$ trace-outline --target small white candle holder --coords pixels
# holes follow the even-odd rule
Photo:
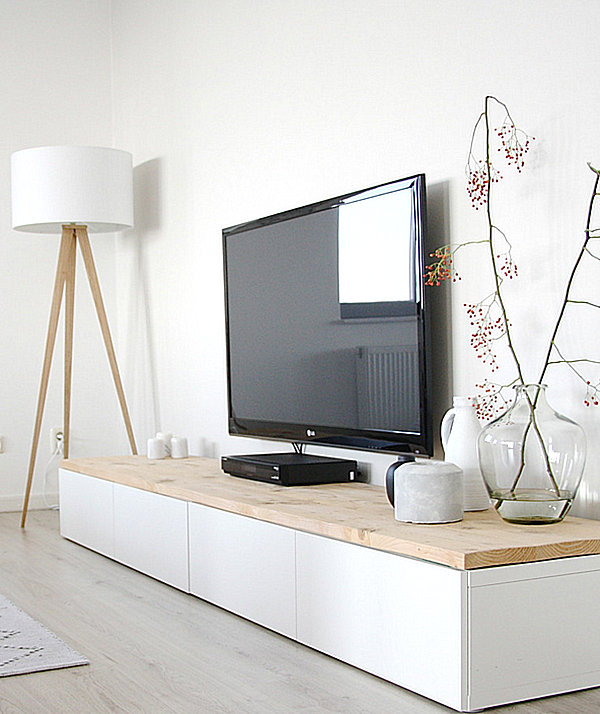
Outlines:
[[[170,449],[171,457],[175,459],[180,458],[188,458],[188,438],[173,436],[170,443],[171,447]]]
[[[163,441],[160,439],[155,437],[147,439],[147,455],[148,459],[156,460],[157,459],[163,459],[166,455]]]
[[[156,437],[158,439],[162,442],[163,446],[164,454],[166,456],[171,456],[171,444],[172,434],[168,432],[157,432]]]

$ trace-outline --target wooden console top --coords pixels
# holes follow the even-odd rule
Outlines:
[[[568,517],[561,523],[552,525],[520,526],[504,523],[492,508],[482,512],[468,512],[462,522],[439,525],[417,525],[397,522],[382,487],[361,483],[332,484],[301,487],[286,487],[227,476],[221,471],[218,461],[199,457],[180,459],[149,460],[143,456],[125,456],[71,459],[62,461],[62,468],[117,483],[216,508],[299,530],[398,554],[414,557],[460,569],[469,569],[600,553],[600,521]]]

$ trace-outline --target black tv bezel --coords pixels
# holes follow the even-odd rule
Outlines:
[[[282,212],[222,229],[225,311],[228,420],[229,435],[288,442],[303,445],[315,445],[364,451],[430,457],[434,453],[431,375],[431,355],[430,318],[424,278],[424,263],[427,240],[427,210],[425,173],[419,173]],[[229,278],[227,262],[227,241],[229,237],[258,228],[333,208],[354,196],[398,183],[412,180],[417,182],[420,220],[416,228],[417,236],[420,283],[418,291],[420,298],[416,305],[419,353],[420,417],[421,429],[419,433],[397,431],[360,429],[240,418],[234,414],[232,402],[231,357],[228,293]]]

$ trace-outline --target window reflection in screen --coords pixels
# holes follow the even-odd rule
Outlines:
[[[338,250],[338,278],[339,300],[340,304],[349,304],[414,302],[416,298],[414,218],[414,196],[412,182],[404,188],[374,196],[372,191],[366,192],[343,202],[339,207]]]

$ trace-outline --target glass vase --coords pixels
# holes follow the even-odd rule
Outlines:
[[[506,521],[519,524],[549,524],[561,521],[570,509],[582,478],[586,455],[586,443],[584,431],[577,423],[555,411],[548,403],[546,397],[546,384],[517,385],[515,401],[507,411],[483,428],[478,438],[478,455],[482,474],[490,495],[500,516]]]

